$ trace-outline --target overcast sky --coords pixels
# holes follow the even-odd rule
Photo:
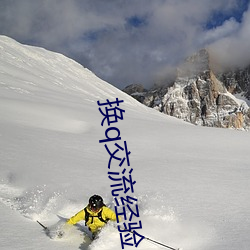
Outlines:
[[[250,15],[249,0],[0,0],[0,34],[9,36],[22,43],[44,47],[50,50],[60,52],[74,59],[103,79],[120,88],[132,83],[142,83],[147,87],[153,83],[165,78],[168,71],[185,58],[201,48],[211,46],[219,59],[225,63],[250,63]]]

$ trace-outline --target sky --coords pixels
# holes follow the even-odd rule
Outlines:
[[[61,53],[75,60],[92,71],[98,76],[121,89],[132,83],[140,83],[149,88],[154,83],[164,82],[172,71],[181,61],[201,48],[210,48],[217,61],[227,65],[236,64],[247,65],[250,61],[249,55],[250,45],[250,17],[249,0],[170,0],[83,0],[46,0],[42,1],[22,0],[0,0],[0,34],[9,36],[22,43],[39,46]]]

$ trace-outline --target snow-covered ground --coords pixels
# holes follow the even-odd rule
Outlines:
[[[114,204],[107,172],[109,156],[104,146],[98,141],[104,138],[106,126],[101,126],[102,116],[98,109],[97,101],[114,100],[118,98],[125,101],[120,106],[125,110],[124,120],[119,120],[116,125],[121,132],[122,139],[126,141],[131,152],[130,161],[133,172],[133,178],[136,182],[134,195],[138,198],[142,228],[138,232],[152,239],[173,247],[180,247],[184,250],[250,250],[250,157],[249,152],[250,136],[248,132],[194,126],[145,107],[127,95],[100,79],[77,63],[61,55],[38,48],[22,45],[2,35],[0,41],[0,204],[1,220],[0,249],[51,249],[114,250],[121,249],[119,233],[112,225],[108,225],[101,233],[99,238],[91,244],[89,238],[84,236],[81,227],[75,226],[69,229],[62,239],[49,239],[35,220],[38,220],[52,228],[60,221],[58,215],[67,218],[73,215],[86,205],[90,196],[95,193],[103,196],[107,205],[114,209]],[[145,240],[138,245],[138,249],[163,249],[165,248]]]

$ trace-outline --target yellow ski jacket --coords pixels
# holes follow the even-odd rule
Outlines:
[[[106,224],[106,223],[102,221],[98,218],[98,214],[102,211],[101,216],[104,221],[113,220],[111,221],[116,221],[116,217],[117,219],[115,212],[109,208],[105,206],[103,206],[98,212],[94,212],[92,211],[87,207],[86,207],[88,214],[89,212],[89,217],[87,222],[85,222],[91,232],[94,233],[96,232]],[[85,220],[85,210],[83,209],[69,219],[67,222],[67,224],[69,224],[73,225],[82,220]]]

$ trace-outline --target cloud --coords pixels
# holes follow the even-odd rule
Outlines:
[[[241,22],[233,16],[236,10],[242,7],[237,0],[199,0],[182,0],[178,1],[172,0],[126,0],[104,0],[51,0],[37,1],[29,0],[15,1],[1,0],[0,5],[0,33],[14,38],[21,42],[41,46],[64,54],[78,61],[102,78],[121,88],[131,83],[141,83],[148,87],[155,82],[164,80],[169,71],[184,58],[199,49],[211,45],[216,53],[220,52],[224,46],[230,48],[240,44],[245,45],[241,48],[248,48],[245,39],[249,39],[249,14],[246,12]],[[226,20],[219,24],[214,18],[220,15]],[[213,29],[208,29],[208,23],[213,23]]]
[[[214,42],[218,41],[233,34],[237,33],[240,27],[240,25],[233,17],[225,21],[222,25],[212,29],[204,31],[204,32],[200,39],[200,43],[203,44],[210,44]]]
[[[242,22],[237,24],[239,26],[235,29],[232,29],[232,31],[220,39],[215,40],[214,42],[210,44],[210,50],[213,54],[217,63],[224,65],[226,67],[242,67],[246,66],[250,64],[250,55],[249,57],[250,45],[249,41],[250,39],[250,9],[243,14]],[[221,29],[227,29],[226,24],[219,28]]]

